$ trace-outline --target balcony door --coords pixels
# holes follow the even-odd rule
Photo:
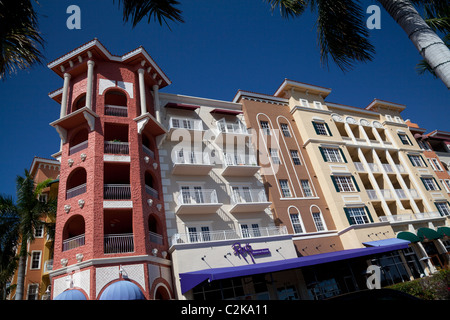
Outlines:
[[[183,205],[184,204],[185,204],[205,203],[204,198],[203,191],[201,186],[182,186],[181,188]]]

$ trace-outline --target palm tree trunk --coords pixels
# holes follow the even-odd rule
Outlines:
[[[448,89],[450,89],[450,51],[439,36],[428,26],[409,0],[378,0],[380,3],[391,16],[402,28],[407,34],[409,38],[413,43],[419,52],[432,68],[437,76],[442,80]]]
[[[26,257],[21,254],[20,253],[18,268],[17,284],[15,296],[15,300],[23,300],[24,288],[25,273]]]

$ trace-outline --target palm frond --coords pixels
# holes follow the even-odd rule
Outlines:
[[[144,18],[148,17],[147,23],[150,23],[152,16],[161,26],[163,22],[170,28],[168,21],[183,22],[184,21],[181,15],[182,11],[176,7],[180,3],[175,0],[118,0],[119,6],[123,5],[123,19],[125,23],[131,20],[133,28]]]
[[[271,6],[271,10],[272,12],[276,10],[278,8],[282,17],[287,18],[296,17],[302,14],[306,8],[308,4],[307,5],[307,1],[301,0],[263,0],[266,2]]]
[[[372,61],[375,50],[371,42],[370,44],[368,30],[365,24],[365,16],[360,6],[356,1],[350,0],[337,0],[333,1],[323,0],[311,0],[311,5],[316,5],[318,10],[317,29],[322,64],[327,66],[329,56],[333,60],[342,71],[347,71],[353,68],[354,62],[363,62]]]
[[[31,1],[18,1],[11,0],[7,1],[0,1],[0,79],[4,80],[9,76],[16,73],[19,70],[26,69],[35,64],[42,64],[43,56],[40,51],[39,47],[43,47],[44,41],[38,29],[37,15],[32,5]]]

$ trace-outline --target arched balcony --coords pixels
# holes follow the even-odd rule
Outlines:
[[[86,128],[82,128],[84,129],[79,130],[71,139],[69,142],[69,155],[70,155],[74,154],[88,147],[88,129]]]
[[[65,251],[79,247],[85,244],[85,223],[84,218],[80,215],[75,215],[69,219],[66,223],[63,230],[63,242],[62,251]]]
[[[86,192],[86,188],[87,174],[85,169],[81,167],[73,170],[70,174],[67,180],[66,187],[66,199],[69,199],[77,196]]]
[[[72,104],[71,112],[74,112],[86,106],[86,93],[84,93],[77,97]]]
[[[142,136],[142,145],[144,152],[148,155],[153,159],[155,159],[154,148],[154,142],[147,134],[143,133]]]
[[[105,115],[115,116],[122,117],[128,117],[127,106],[127,97],[125,93],[119,90],[108,90],[105,95]]]
[[[159,244],[162,245],[163,243],[163,238],[162,234],[161,225],[159,221],[154,215],[150,215],[148,219],[149,237],[150,242],[155,244]]]
[[[159,199],[159,195],[158,190],[157,180],[150,171],[146,171],[145,174],[145,189],[147,193],[148,194],[154,198]]]

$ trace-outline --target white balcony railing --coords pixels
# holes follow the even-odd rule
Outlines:
[[[210,189],[191,189],[187,190],[182,188],[178,197],[178,202],[180,205],[201,204],[217,204],[218,202],[216,190]]]
[[[129,154],[129,143],[127,142],[121,142],[109,141],[105,141],[104,144],[104,153],[109,154]]]
[[[254,189],[241,188],[237,189],[233,189],[231,195],[231,204],[250,203],[257,203],[268,202],[267,197],[264,189]]]
[[[104,199],[113,200],[118,200],[131,199],[131,189],[129,184],[105,184],[104,187]]]
[[[386,189],[381,189],[380,191],[383,199],[386,200],[392,200],[393,198],[393,196],[390,190]],[[366,190],[368,195],[371,200],[380,200],[377,194],[376,190],[372,190],[368,189]]]
[[[423,219],[436,218],[440,218],[441,216],[441,214],[437,211],[433,212],[428,212],[418,213],[414,214],[415,219],[419,220]]]
[[[86,140],[74,146],[70,147],[69,151],[69,155],[71,155],[76,153],[82,150],[87,148],[88,146],[88,140]]]
[[[440,213],[436,211],[437,212],[427,212],[411,214],[402,214],[396,215],[382,216],[378,219],[382,222],[399,222],[415,220],[421,220],[435,218],[439,218],[441,217]]]
[[[171,117],[169,121],[169,129],[177,129],[198,130],[203,130],[203,127],[202,120],[192,119],[187,119],[177,118]]]
[[[256,156],[254,155],[250,155],[231,153],[224,153],[224,162],[225,166],[255,166],[257,165]]]
[[[49,259],[51,260],[46,260],[44,263],[44,273],[46,273],[53,270],[53,259]]]
[[[121,106],[109,105],[105,105],[105,115],[117,116],[122,117],[127,117],[127,107]]]
[[[183,151],[178,151],[176,152],[175,152],[173,160],[174,164],[191,164],[208,165],[210,164],[210,160],[209,156],[207,152]]]
[[[287,234],[287,230],[285,226],[280,227],[276,226],[272,226],[274,227],[256,228],[247,229],[243,232],[235,230],[226,230],[208,231],[202,232],[180,233],[174,234],[171,239],[171,245],[178,244],[186,243],[209,242],[228,240],[236,240],[245,238],[266,237],[282,235]]]
[[[66,193],[66,199],[69,199],[77,196],[86,192],[86,183],[82,184],[73,188],[67,190]]]
[[[85,236],[86,235],[82,234],[65,240],[63,242],[63,250],[61,251],[65,251],[79,247],[85,244]]]
[[[124,234],[109,234],[104,236],[104,254],[119,253],[126,253],[134,251],[134,247],[133,234],[131,233]]]
[[[222,119],[217,121],[217,126],[218,130],[222,133],[246,134],[248,134],[247,128],[246,127],[242,122],[238,121],[234,123],[226,122],[225,119]]]

